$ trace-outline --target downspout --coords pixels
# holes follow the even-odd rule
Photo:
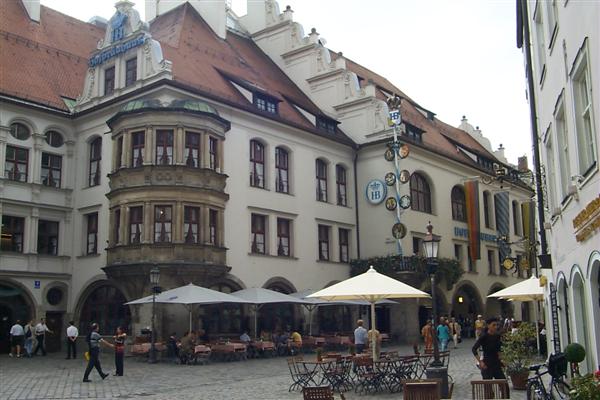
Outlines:
[[[357,259],[361,259],[360,244],[359,214],[358,205],[359,204],[358,197],[358,185],[357,166],[357,162],[359,146],[356,146],[353,162],[354,179],[355,181],[354,187],[355,205],[356,230],[356,237],[357,255]]]
[[[531,51],[529,18],[528,15],[527,2],[523,0],[517,0],[517,14],[521,13],[522,33],[518,31],[518,47],[522,46],[525,52],[530,114],[532,133],[533,157],[537,199],[540,243],[540,254],[538,257],[542,268],[552,268],[551,256],[548,253],[548,249],[545,228],[544,229],[545,222],[544,201],[542,183],[540,150],[539,147],[539,140],[535,97]],[[523,35],[519,39],[519,34]],[[536,272],[539,277],[539,271]]]

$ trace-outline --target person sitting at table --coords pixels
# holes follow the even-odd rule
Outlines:
[[[250,343],[251,341],[251,339],[246,330],[244,330],[242,334],[239,339],[240,339],[240,341],[246,344]]]
[[[273,339],[276,340],[277,353],[280,355],[284,355],[288,353],[288,349],[289,333],[285,332],[278,332],[281,334],[279,334]]]
[[[274,342],[275,340],[274,335],[273,333],[273,338],[271,334],[264,330],[261,330],[260,335],[260,340],[265,341],[270,341],[272,338]]]
[[[302,347],[302,337],[298,330],[296,330],[291,334],[290,339],[291,339],[290,348],[292,355],[294,355],[298,352],[299,352]]]
[[[179,358],[179,346],[180,344],[177,339],[176,334],[174,331],[173,333],[171,333],[167,342],[167,353],[169,358],[173,360],[175,360]]]
[[[196,334],[192,331],[190,331],[182,338],[181,343],[180,351],[179,353],[182,364],[186,364],[191,358],[193,358],[195,347]]]
[[[381,336],[380,332],[376,329],[372,329],[368,331],[368,341],[370,350],[370,354],[373,354],[373,346],[375,349],[375,353],[376,359],[379,359],[381,344]]]

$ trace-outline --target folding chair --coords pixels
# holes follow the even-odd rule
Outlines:
[[[413,380],[405,381],[403,385],[403,400],[440,400],[441,384],[441,380],[436,379],[434,380]]]
[[[485,380],[477,380],[471,381],[472,391],[472,399],[477,400],[500,399],[510,399],[510,391],[507,379],[487,379]]]

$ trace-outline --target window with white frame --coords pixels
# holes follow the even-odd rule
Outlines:
[[[62,163],[62,156],[46,153],[42,153],[41,174],[41,180],[43,185],[52,187],[61,188]]]
[[[278,147],[275,150],[275,157],[276,179],[276,191],[282,193],[289,193],[289,154],[284,148]]]
[[[87,238],[86,255],[97,254],[98,234],[98,213],[94,212],[86,215],[87,229]]]
[[[171,242],[172,222],[172,206],[167,206],[162,205],[158,206],[155,206],[154,236],[154,243],[167,243]]]
[[[172,130],[157,130],[156,135],[156,165],[171,165],[173,162],[173,142],[174,138]]]
[[[576,125],[576,131],[578,158],[579,174],[585,176],[595,167],[597,162],[596,145],[594,138],[593,107],[592,102],[592,83],[587,50],[585,44],[583,49],[578,56],[575,66],[572,82]]]
[[[557,17],[558,17],[556,4],[557,0],[547,0],[543,1],[544,6],[545,4],[547,19],[547,29],[548,37],[547,35],[548,41],[548,47],[552,47],[555,37],[558,26],[558,22]]]
[[[90,143],[89,162],[89,167],[88,186],[98,186],[100,183],[101,166],[102,150],[102,137],[98,137]]]
[[[337,204],[343,206],[347,206],[347,190],[346,169],[341,165],[336,165],[336,176],[337,198]]]
[[[265,188],[265,176],[264,174],[265,170],[264,145],[260,142],[256,140],[250,140],[250,185],[254,187]]]
[[[570,166],[569,147],[567,127],[565,120],[565,111],[561,101],[560,105],[555,114],[555,127],[557,142],[559,168],[560,176],[561,198],[563,199],[567,197],[568,193],[568,188],[570,184],[571,171]]]
[[[537,57],[538,79],[541,81],[545,71],[546,57],[546,48],[544,36],[544,19],[543,19],[541,7],[538,6],[536,10],[534,18],[536,39],[535,41],[537,45],[536,48]]]
[[[290,240],[291,234],[291,220],[283,218],[277,218],[277,255],[280,256],[289,257],[291,254],[291,244]]]
[[[554,155],[553,140],[549,132],[548,132],[545,146],[546,154],[546,164],[545,162],[546,170],[546,183],[548,191],[548,208],[552,211],[557,204],[556,195],[556,172]]]
[[[349,229],[339,228],[339,261],[345,263],[349,262]]]
[[[265,215],[255,214],[251,214],[251,253],[264,254],[266,253],[266,221],[267,219]]]
[[[320,159],[316,159],[316,177],[317,189],[316,187],[317,197],[316,195],[318,201],[327,202],[327,163]]]
[[[318,233],[319,255],[319,260],[328,261],[330,258],[330,241],[329,237],[330,231],[330,227],[326,225],[318,225]]]

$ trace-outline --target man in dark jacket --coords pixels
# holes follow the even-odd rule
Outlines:
[[[472,349],[472,352],[478,363],[483,379],[506,379],[506,378],[502,370],[503,365],[500,359],[501,345],[501,336],[499,330],[499,323],[497,318],[491,318],[486,321],[487,330],[477,339]],[[480,358],[479,351],[480,346],[483,351],[483,358]]]

